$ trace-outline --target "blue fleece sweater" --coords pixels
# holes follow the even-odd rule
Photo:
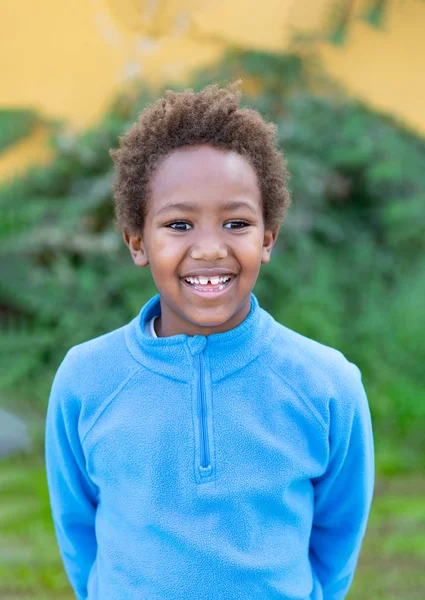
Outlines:
[[[251,293],[251,312],[238,327],[220,334],[153,338],[145,333],[145,323],[160,311],[159,294],[152,298],[128,325],[69,349],[55,376],[49,400],[46,428],[46,464],[53,520],[66,572],[79,600],[342,600],[346,595],[353,577],[372,500],[374,476],[373,442],[370,412],[358,368],[337,351],[305,337],[276,322]]]

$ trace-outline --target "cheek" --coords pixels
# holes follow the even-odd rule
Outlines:
[[[150,263],[153,274],[158,271],[167,272],[173,271],[181,260],[182,253],[184,252],[181,241],[177,239],[171,240],[158,236],[151,245],[151,259]]]
[[[241,264],[248,268],[254,269],[258,268],[262,255],[262,238],[258,235],[254,235],[250,236],[247,236],[240,240],[237,246],[237,253]]]
[[[156,248],[155,254],[157,262],[159,261],[164,264],[173,263],[173,259],[175,259],[178,254],[178,248],[174,247],[170,247],[169,245],[161,245]]]
[[[190,245],[187,239],[179,238],[176,236],[171,239],[169,235],[165,234],[156,236],[155,240],[151,240],[151,258],[150,263],[153,276],[159,275],[159,277],[172,273],[183,259],[187,252]],[[240,264],[243,271],[248,272],[257,273],[261,265],[262,253],[262,243],[263,239],[262,232],[255,230],[249,235],[240,236],[227,240],[229,252],[229,256],[234,255]],[[222,242],[226,243],[225,238]]]

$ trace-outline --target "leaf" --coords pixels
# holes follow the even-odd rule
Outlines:
[[[363,14],[361,18],[372,26],[376,28],[382,28],[385,20],[387,7],[387,0],[373,0],[370,4],[369,9]]]
[[[27,137],[32,131],[39,120],[38,116],[34,111],[26,109],[10,109],[2,108],[0,111],[0,153],[10,146],[14,144],[21,139]]]

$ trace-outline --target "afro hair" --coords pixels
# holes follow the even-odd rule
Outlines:
[[[142,236],[149,195],[149,182],[164,158],[175,149],[193,145],[208,144],[219,149],[235,151],[247,159],[257,174],[260,188],[265,229],[279,230],[291,201],[287,185],[290,176],[284,158],[277,145],[277,125],[266,122],[256,110],[239,107],[241,95],[237,87],[240,81],[221,89],[217,84],[208,85],[199,92],[188,89],[181,92],[166,91],[165,96],[145,108],[128,132],[119,138],[119,148],[109,150],[116,167],[116,177],[113,185],[115,212],[114,226],[135,236]]]

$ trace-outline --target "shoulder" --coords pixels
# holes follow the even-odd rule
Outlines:
[[[89,428],[90,424],[97,412],[104,403],[110,401],[141,368],[140,364],[136,362],[128,350],[125,340],[125,326],[74,346],[69,349],[58,368],[53,381],[49,404],[60,403],[63,413],[78,413],[78,419],[82,430]]]
[[[341,351],[321,343],[305,336],[275,321],[276,334],[274,340],[273,345],[270,349],[270,358],[293,376],[302,378],[307,376],[314,380],[319,379],[322,383],[326,382],[330,385],[337,382],[348,373],[359,371],[356,365],[348,360]]]
[[[60,367],[64,371],[72,373],[72,377],[75,382],[85,383],[85,379],[89,378],[93,385],[97,381],[101,381],[105,384],[105,378],[112,381],[118,373],[125,372],[129,369],[132,370],[137,364],[132,357],[127,348],[125,340],[125,331],[127,324],[117,329],[81,343],[70,348],[65,357]]]
[[[346,358],[343,353],[336,349],[309,338],[275,321],[275,335],[272,343],[268,348],[265,359],[270,368],[278,374],[284,384],[292,388],[310,407],[325,427],[329,426],[330,406],[335,400],[341,411],[353,410],[360,396],[364,395],[360,371],[357,366]]]

